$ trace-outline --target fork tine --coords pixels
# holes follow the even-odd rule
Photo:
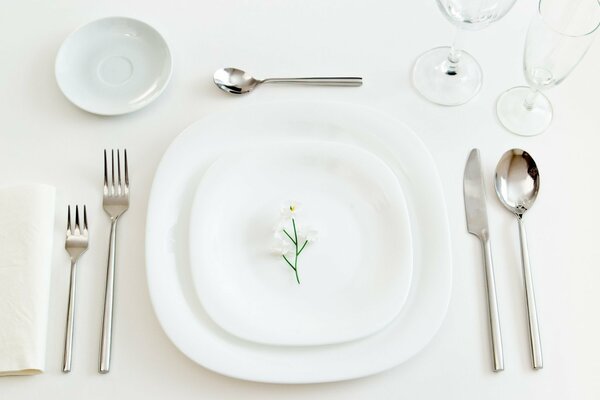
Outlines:
[[[78,233],[80,232],[80,225],[79,216],[78,205],[76,205],[75,210],[75,232]]]
[[[121,191],[122,180],[121,179],[121,174],[120,155],[120,151],[121,150],[117,149],[117,167],[118,183],[119,191]]]
[[[124,149],[124,165],[125,181],[125,185],[127,189],[129,186],[128,168],[127,151],[128,150]]]
[[[108,188],[108,183],[107,158],[107,152],[105,148],[104,153],[104,187],[106,191]]]
[[[67,229],[67,234],[71,234],[72,230],[71,225],[71,212],[70,205],[68,205],[68,212]]]
[[[85,233],[88,229],[87,214],[86,208],[86,205],[84,205],[83,208],[83,227]]]
[[[114,154],[114,150],[111,150],[111,171],[112,183],[111,181],[112,189],[112,194],[116,193],[115,192],[115,171]]]

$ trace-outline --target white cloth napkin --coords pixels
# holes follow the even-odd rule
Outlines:
[[[55,210],[55,188],[45,185],[20,185],[0,188],[0,376],[13,375],[31,375],[40,373],[44,371],[49,297],[49,292]]]

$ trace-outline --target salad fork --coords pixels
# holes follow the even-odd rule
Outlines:
[[[89,241],[88,234],[88,228],[86,207],[84,204],[83,209],[83,229],[81,229],[78,206],[75,207],[75,224],[73,228],[71,217],[71,207],[68,205],[67,227],[65,248],[69,255],[71,262],[69,291],[68,306],[63,364],[63,372],[67,373],[71,371],[72,355],[74,323],[75,296],[76,290],[76,269],[77,261],[82,254],[87,250]]]
[[[109,179],[109,172],[107,160],[107,151],[104,149],[104,174],[103,205],[105,212],[109,215],[111,224],[109,244],[109,248],[104,308],[102,326],[99,373],[108,373],[110,369],[112,329],[115,271],[116,239],[117,223],[120,217],[129,208],[129,179],[128,172],[127,151],[124,149],[124,174],[121,173],[121,163],[120,152],[117,148],[116,155],[116,171],[115,168],[115,151],[111,149],[111,155],[110,182]]]

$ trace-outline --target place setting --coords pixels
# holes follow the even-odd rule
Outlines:
[[[203,79],[215,83],[210,89],[225,96],[247,98],[254,89],[268,94],[270,85],[313,86],[317,98],[302,101],[278,99],[275,91],[270,101],[232,106],[208,114],[186,128],[166,148],[152,178],[144,226],[130,226],[138,237],[145,237],[144,271],[151,306],[171,345],[199,366],[234,379],[277,384],[304,384],[342,381],[370,376],[410,362],[440,331],[450,304],[453,282],[453,242],[470,241],[474,234],[481,243],[481,254],[466,255],[481,265],[485,297],[470,299],[485,305],[487,316],[463,328],[473,330],[485,325],[489,335],[489,353],[483,354],[493,377],[514,366],[515,360],[505,359],[502,322],[518,317],[502,309],[498,298],[506,289],[521,294],[527,320],[531,368],[538,371],[560,361],[543,357],[544,318],[553,318],[535,298],[537,260],[530,256],[524,217],[544,192],[535,158],[527,149],[503,147],[493,175],[487,176],[481,159],[490,156],[466,142],[462,197],[466,222],[462,237],[453,237],[448,197],[435,159],[417,131],[406,122],[371,107],[327,100],[329,91],[361,93],[370,76],[360,76],[360,67],[343,68],[334,76],[265,77],[238,67],[224,66]],[[118,226],[125,224],[135,191],[133,171],[143,168],[138,149],[97,148],[97,158],[89,162],[96,172],[96,191],[66,204],[57,204],[55,188],[40,183],[0,187],[0,338],[0,376],[38,374],[48,370],[65,372],[55,379],[72,379],[73,371],[91,364],[104,375],[127,354],[113,354],[113,338],[125,334],[115,322],[115,312],[127,289],[119,286],[120,255],[130,238],[116,235]],[[167,89],[175,67],[170,47],[157,29],[135,17],[108,17],[85,23],[66,37],[57,52],[54,69],[58,91],[83,112],[110,117],[134,112],[149,105]],[[542,134],[552,123],[552,105],[541,91],[561,83],[583,58],[600,23],[600,4],[593,0],[574,2],[541,0],[524,39],[523,67],[527,86],[510,89],[488,106],[496,110],[497,120],[490,119],[509,139]],[[415,95],[434,103],[429,111],[434,119],[439,106],[459,106],[476,99],[485,82],[481,65],[456,43],[414,55],[411,78]],[[77,355],[77,301],[90,293],[77,292],[78,270],[105,267],[105,280],[96,283],[102,290],[102,311],[97,318],[97,359]],[[508,14],[516,0],[458,1],[436,0],[442,12],[459,31],[483,29]],[[519,243],[523,287],[500,287],[495,277],[503,272],[494,262],[493,243]],[[65,297],[63,360],[46,359],[47,328],[49,296]],[[513,237],[491,236],[487,211],[493,206],[517,221]],[[50,271],[58,268],[70,284],[66,293],[58,293],[50,286]],[[51,265],[53,243],[64,242],[64,265]],[[88,199],[99,201],[106,215],[95,215]],[[64,223],[64,236],[53,235],[55,220]],[[99,261],[87,251],[94,247],[106,249]],[[106,237],[90,235],[93,226],[104,226]],[[487,182],[493,183],[495,193],[488,194]]]

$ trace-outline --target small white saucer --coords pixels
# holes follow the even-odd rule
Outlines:
[[[163,91],[169,82],[172,71],[172,60],[169,48],[163,37],[153,28],[144,22],[124,17],[108,17],[86,24],[69,35],[63,43],[56,56],[55,71],[57,83],[64,95],[75,105],[88,112],[101,115],[120,115],[140,109],[156,99]]]

